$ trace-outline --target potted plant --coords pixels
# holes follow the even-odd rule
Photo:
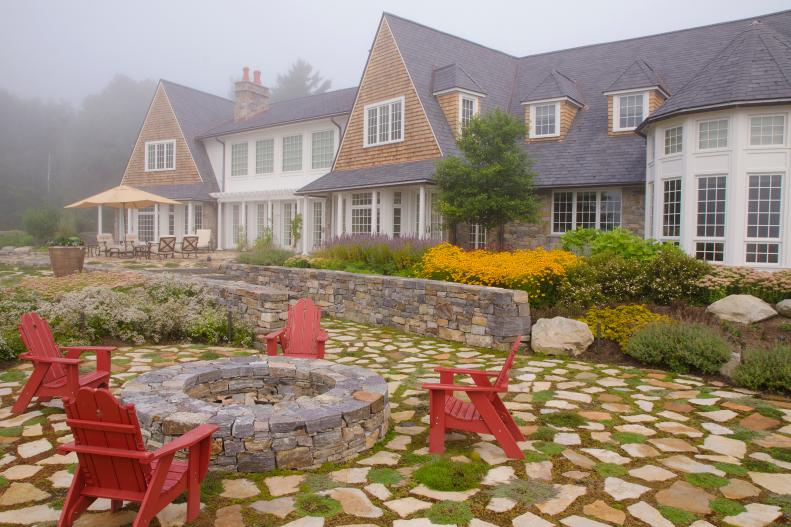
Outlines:
[[[83,268],[85,253],[84,242],[78,237],[64,237],[58,238],[47,243],[50,260],[52,269],[55,276],[64,276],[81,272]]]

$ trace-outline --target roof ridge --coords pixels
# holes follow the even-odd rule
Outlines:
[[[220,96],[209,92],[204,90],[198,89],[179,83],[165,79],[161,78],[159,80],[160,83],[165,83],[169,84],[186,89],[217,98],[227,102],[233,103],[234,101],[225,97]]]
[[[785,39],[783,35],[762,24],[757,24],[755,29],[761,29],[765,30],[757,35],[761,40],[765,48],[777,66],[783,76],[786,80],[787,84],[791,87],[791,79],[777,59],[777,58],[773,52],[772,47],[764,40],[764,36],[773,38],[783,45],[787,48],[791,49],[791,44]]]
[[[358,89],[358,86],[351,86],[353,87],[342,88],[334,90],[329,90],[319,93],[315,93],[292,98],[289,99],[285,99],[273,102],[270,103],[270,106],[284,103],[289,102],[297,101],[303,99],[325,95],[343,91],[354,90]]]

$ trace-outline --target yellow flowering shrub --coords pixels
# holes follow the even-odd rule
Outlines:
[[[523,290],[528,292],[532,304],[539,305],[551,302],[566,274],[566,270],[577,263],[578,257],[570,252],[562,250],[548,250],[541,248],[530,250],[524,250],[497,252],[483,250],[465,251],[448,243],[443,243],[428,250],[423,256],[417,272],[420,277],[449,281],[473,285],[481,285]]]
[[[596,308],[589,309],[582,321],[588,325],[592,333],[596,336],[597,324],[601,324],[601,337],[616,342],[623,348],[631,336],[647,325],[654,322],[669,322],[670,318],[650,311],[645,305],[622,305],[614,307]]]

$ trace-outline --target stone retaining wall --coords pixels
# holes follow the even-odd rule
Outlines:
[[[210,279],[197,276],[193,278],[206,286],[206,293],[212,296],[220,304],[233,313],[235,320],[242,320],[252,327],[256,334],[268,333],[284,326],[287,315],[289,294],[284,291],[243,281],[234,281]]]
[[[359,322],[389,326],[409,332],[441,338],[474,346],[508,349],[518,335],[530,335],[530,313],[527,293],[522,291],[420,279],[357,274],[337,271],[222,263],[217,267],[226,274],[254,284],[271,287],[288,292],[291,300],[309,296],[330,315]]]

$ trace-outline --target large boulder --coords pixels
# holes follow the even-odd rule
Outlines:
[[[776,304],[775,307],[776,311],[782,316],[787,317],[791,317],[791,299],[784,299]]]
[[[583,353],[594,342],[594,337],[587,324],[579,321],[562,317],[555,317],[550,319],[546,318],[540,319],[532,326],[531,339],[531,346],[534,352],[553,355],[577,356]]]
[[[777,312],[768,304],[762,300],[751,295],[730,295],[708,306],[707,311],[720,319],[745,324],[749,324],[762,321],[777,315]]]

